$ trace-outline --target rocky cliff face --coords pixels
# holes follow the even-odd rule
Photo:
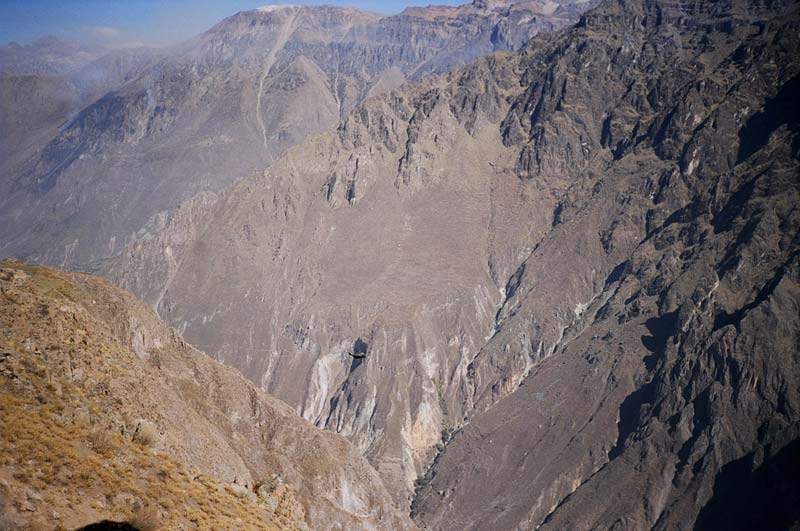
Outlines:
[[[18,168],[33,157],[59,133],[60,128],[82,109],[109,91],[122,85],[138,76],[158,55],[153,49],[141,48],[106,51],[100,48],[86,47],[48,37],[25,47],[13,43],[0,47],[0,190],[8,194]]]
[[[745,525],[746,517],[721,509],[760,490],[733,480],[748,477],[772,486],[749,517],[793,521],[797,490],[779,470],[795,465],[798,430],[798,142],[797,138],[798,14],[793,3],[628,1],[609,2],[585,15],[575,28],[531,41],[519,54],[497,53],[446,76],[367,101],[341,122],[336,131],[308,138],[269,168],[224,193],[201,196],[180,208],[156,237],[132,244],[105,271],[154,305],[162,316],[209,352],[285,400],[315,424],[346,435],[369,457],[399,501],[412,499],[417,521],[433,529],[614,528]]]
[[[443,72],[493,50],[517,48],[538,31],[547,31],[573,23],[588,4],[573,0],[554,3],[533,1],[493,5],[476,4],[446,9],[416,9],[390,18],[337,7],[274,6],[236,14],[189,42],[165,52],[166,56],[130,81],[63,122],[59,130],[36,136],[35,149],[21,153],[0,167],[0,254],[62,266],[83,267],[95,260],[118,254],[131,239],[156,232],[166,214],[181,202],[203,191],[218,191],[264,167],[307,134],[331,128],[359,102],[426,74]],[[11,138],[24,124],[0,133]]]
[[[106,519],[130,522],[142,529],[414,529],[407,516],[396,509],[378,476],[356,449],[341,437],[316,429],[298,417],[287,405],[262,393],[231,369],[225,368],[185,343],[177,333],[160,322],[153,311],[127,293],[100,279],[7,261],[0,264],[0,513],[2,529],[67,529]]]
[[[797,521],[798,488],[786,479],[797,466],[798,416],[798,179],[797,105],[787,99],[798,81],[797,8],[738,2],[720,4],[627,2],[592,11],[578,27],[543,46],[526,49],[528,89],[515,100],[503,123],[505,144],[524,143],[517,166],[518,175],[540,182],[557,173],[571,178],[554,211],[552,227],[510,281],[514,291],[497,314],[498,330],[470,364],[478,412],[445,449],[423,481],[415,503],[417,520],[436,529],[589,528],[749,528],[762,525],[784,528]],[[468,487],[478,482],[492,487],[480,492]],[[736,503],[752,498],[746,509]]]

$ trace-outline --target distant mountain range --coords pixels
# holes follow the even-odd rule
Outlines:
[[[158,52],[144,47],[109,51],[95,46],[86,46],[49,37],[24,46],[14,43],[0,47],[0,186],[5,194],[12,194],[14,180],[18,178],[16,169],[38,157],[41,150],[58,135],[62,128],[84,108],[105,94],[138,76],[147,65],[157,60]],[[14,222],[4,217],[4,226],[9,230]],[[13,202],[3,201],[4,208],[13,208]]]
[[[64,75],[79,69],[102,57],[109,51],[98,45],[90,45],[63,40],[55,37],[44,37],[24,46],[14,41],[0,47],[0,72],[9,75]]]
[[[385,17],[348,8],[296,6],[274,6],[236,14],[188,42],[160,52],[128,50],[100,58],[100,52],[45,39],[25,48],[9,44],[0,55],[10,71],[2,76],[8,118],[0,126],[2,144],[9,146],[0,168],[0,256],[17,256],[57,266],[78,267],[119,253],[131,239],[155,232],[176,205],[202,191],[219,191],[268,164],[308,134],[328,129],[367,97],[392,90],[408,80],[443,71],[495,50],[516,49],[539,31],[550,31],[573,23],[589,3],[571,0],[557,3],[536,1],[469,4],[454,8],[413,9],[399,15]],[[53,80],[51,76],[70,74],[69,80]]]

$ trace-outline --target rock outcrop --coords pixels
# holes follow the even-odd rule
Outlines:
[[[415,529],[408,516],[396,508],[379,477],[357,450],[340,436],[318,430],[300,418],[284,403],[264,394],[233,370],[222,366],[184,342],[177,332],[161,323],[151,309],[131,295],[98,278],[5,261],[0,263],[0,515],[3,528],[70,529],[104,520],[129,522],[140,529]]]
[[[445,9],[416,9],[391,17],[331,6],[270,6],[233,15],[194,39],[165,51],[132,79],[51,126],[32,138],[28,149],[12,148],[14,158],[0,163],[0,255],[65,267],[85,267],[93,261],[118,254],[132,239],[149,236],[161,228],[162,218],[182,202],[203,191],[218,191],[264,167],[307,134],[331,128],[359,102],[429,73],[440,73],[497,49],[517,49],[539,31],[550,31],[575,22],[587,3],[580,1],[541,2],[532,0],[505,5],[467,5]],[[28,124],[13,122],[0,129],[0,145],[27,134]]]
[[[588,11],[575,28],[533,39],[518,53],[499,52],[448,74],[365,101],[341,122],[337,130],[307,138],[265,171],[220,194],[201,196],[179,209],[153,238],[132,243],[105,273],[155,305],[162,316],[208,352],[283,399],[312,422],[347,436],[368,456],[399,501],[411,501],[418,522],[432,529],[633,528],[746,522],[719,507],[751,494],[747,487],[729,486],[727,478],[754,477],[763,486],[794,464],[798,425],[798,113],[793,97],[798,80],[798,13],[793,3],[622,0]],[[797,489],[784,480],[761,499],[753,517],[790,521]],[[358,339],[367,345],[365,358],[350,356]]]
[[[525,51],[527,90],[515,100],[503,123],[505,144],[524,143],[517,167],[519,177],[542,183],[558,175],[569,179],[554,211],[552,227],[510,281],[513,291],[497,315],[498,331],[470,364],[476,408],[469,424],[451,440],[420,485],[414,507],[418,522],[432,529],[657,529],[680,528],[710,529],[787,528],[799,521],[797,483],[790,479],[798,465],[799,272],[798,106],[787,96],[796,90],[800,68],[797,6],[748,2],[645,2],[610,3],[586,15],[577,28]]]

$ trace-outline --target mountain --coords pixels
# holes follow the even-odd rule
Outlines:
[[[63,40],[49,35],[26,45],[13,42],[0,46],[0,72],[17,75],[64,75],[102,57],[108,50],[98,45],[92,45]]]
[[[395,508],[375,471],[349,443],[339,436],[318,430],[296,416],[287,405],[261,392],[234,371],[223,367],[192,347],[159,320],[152,310],[129,294],[95,277],[35,267],[12,260],[0,262],[0,481],[0,523],[3,529],[69,529],[105,520],[129,523],[139,529],[415,529],[408,517]]]
[[[11,44],[0,48],[0,188],[7,190],[16,168],[34,156],[56,136],[62,127],[82,109],[109,91],[137,77],[148,64],[156,60],[159,52],[146,48],[138,48],[107,51],[97,48],[85,48],[74,43],[47,38],[26,46]]]
[[[536,181],[555,169],[573,177],[554,208],[552,227],[511,279],[512,292],[497,314],[497,332],[471,364],[480,410],[438,458],[420,488],[415,509],[418,522],[435,529],[500,529],[539,527],[543,529],[719,529],[788,528],[798,525],[798,444],[799,283],[798,108],[792,97],[800,79],[797,4],[749,2],[632,2],[608,3],[547,45],[531,45],[523,56],[529,82],[503,121],[506,143],[523,138],[519,169]],[[517,391],[498,403],[516,373],[529,360],[535,361]],[[493,486],[478,493],[467,486],[477,483]]]
[[[745,528],[755,521],[783,527],[797,521],[798,490],[789,470],[796,470],[799,431],[798,191],[798,10],[793,2],[614,0],[586,13],[574,28],[534,38],[517,53],[498,52],[443,76],[430,78],[363,102],[332,131],[306,138],[268,168],[220,194],[203,193],[175,210],[160,232],[132,243],[102,271],[143,298],[193,343],[291,405],[309,421],[348,437],[370,460],[400,504],[411,502],[416,522],[429,529]]]
[[[329,129],[365,98],[391,90],[407,80],[446,70],[497,49],[517,49],[538,31],[550,31],[575,22],[580,12],[591,4],[580,0],[549,1],[529,0],[524,2],[476,3],[454,8],[413,9],[390,18],[339,7],[270,6],[236,14],[197,37],[170,50],[128,82],[116,88],[37,138],[36,149],[23,152],[0,167],[0,255],[55,265],[75,267],[118,254],[131,239],[153,234],[176,205],[202,191],[219,191],[262,168],[307,134]],[[18,122],[0,132],[2,139],[14,138],[27,124]]]

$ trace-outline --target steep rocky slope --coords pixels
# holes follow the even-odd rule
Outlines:
[[[269,168],[223,194],[205,194],[182,206],[154,239],[132,243],[106,273],[156,306],[161,315],[203,348],[290,403],[310,421],[348,436],[369,457],[399,500],[409,500],[417,480],[413,508],[419,522],[434,529],[580,528],[744,524],[740,514],[719,509],[751,492],[737,478],[751,477],[771,486],[751,517],[796,518],[787,511],[798,490],[779,470],[796,464],[798,417],[798,134],[798,14],[794,3],[611,1],[585,15],[574,29],[533,39],[519,54],[497,53],[444,77],[365,102],[332,132],[309,138]]]
[[[231,369],[223,367],[185,343],[175,331],[165,326],[140,300],[100,279],[7,261],[0,262],[0,492],[0,524],[3,528],[68,529],[106,519],[130,522],[142,529],[412,529],[409,517],[395,509],[377,474],[354,448],[341,437],[313,428],[283,403],[260,392]]]
[[[498,332],[479,352],[471,366],[479,413],[451,442],[422,483],[414,508],[420,523],[435,529],[577,528],[656,529],[691,527],[710,529],[785,528],[798,523],[800,492],[794,477],[798,469],[800,348],[799,335],[798,107],[790,95],[798,87],[798,15],[795,5],[745,3],[696,3],[626,2],[592,11],[579,27],[538,50],[532,46],[523,61],[535,68],[528,91],[515,100],[504,122],[506,142],[525,139],[519,170],[536,180],[557,168],[573,178],[555,210],[552,229],[513,276],[513,293],[497,314]],[[517,392],[491,406],[515,386],[515,368],[530,367]],[[599,81],[603,84],[594,101],[584,92]],[[478,482],[493,487],[479,492],[467,487]]]
[[[159,55],[155,50],[144,48],[123,49],[106,52],[95,48],[86,49],[73,43],[50,38],[25,46],[11,44],[0,48],[0,191],[9,194],[9,187],[18,168],[33,157],[59,133],[61,127],[82,109],[109,91],[137,77]]]
[[[573,22],[588,3],[581,0],[548,1],[530,0],[512,3],[477,3],[449,9],[417,9],[389,17],[330,6],[270,6],[234,15],[193,40],[166,52],[166,56],[128,84],[111,92],[64,123],[46,144],[0,167],[0,255],[63,266],[84,266],[91,261],[118,254],[134,235],[142,236],[159,229],[166,213],[200,191],[217,191],[265,166],[307,134],[329,128],[366,97],[386,91],[425,74],[441,72],[493,50],[517,48],[538,32],[556,29]],[[5,139],[16,133],[0,131]]]

